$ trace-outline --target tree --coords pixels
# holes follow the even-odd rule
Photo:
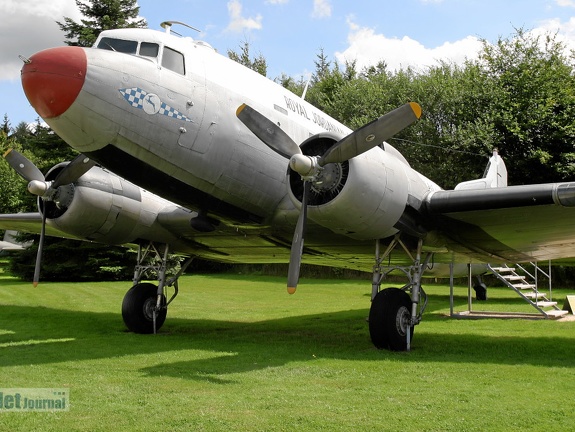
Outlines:
[[[240,47],[241,53],[238,53],[232,50],[228,50],[228,57],[233,60],[255,71],[264,76],[268,75],[267,74],[267,62],[261,53],[256,56],[252,58],[250,51],[250,47],[248,42],[244,41]]]
[[[316,84],[322,80],[328,75],[332,72],[331,63],[328,59],[328,57],[325,53],[324,49],[320,48],[319,52],[316,56],[316,60],[314,62],[316,69],[312,79],[312,83]]]
[[[575,173],[575,80],[572,59],[567,58],[565,46],[552,34],[538,36],[520,29],[510,38],[500,38],[493,46],[485,41],[479,61],[484,73],[491,79],[491,84],[496,89],[488,118],[498,136],[500,151],[513,163],[508,166],[510,179],[515,183],[551,182],[572,179]]]
[[[337,116],[337,110],[334,105],[338,103],[337,95],[340,88],[344,83],[345,79],[337,63],[331,64],[324,52],[321,48],[320,52],[316,55],[316,59],[315,63],[316,69],[312,76],[306,99],[315,106],[343,123],[347,124],[347,120]]]
[[[301,96],[303,93],[307,83],[303,76],[298,80],[291,77],[284,73],[279,77],[275,78],[274,81],[298,96]]]
[[[423,109],[422,119],[389,140],[404,154],[414,168],[444,187],[451,188],[462,181],[480,177],[494,148],[498,149],[507,162],[510,184],[563,181],[574,178],[575,171],[575,77],[572,60],[565,55],[565,47],[552,35],[538,36],[517,29],[515,34],[492,45],[485,41],[479,59],[459,65],[445,61],[419,72],[409,68],[390,73],[384,61],[357,73],[354,63],[346,64],[343,72],[337,64],[332,65],[321,50],[317,57],[315,72],[307,99],[328,114],[354,129],[409,101],[418,101]]]
[[[139,12],[139,6],[137,6],[137,0],[75,0],[77,5],[84,18],[77,22],[68,17],[64,17],[64,23],[56,21],[61,30],[66,33],[66,44],[74,46],[90,47],[94,44],[98,36],[102,31],[117,28],[146,28],[147,24],[146,20],[138,16]]]
[[[411,100],[419,102],[423,108],[423,114],[420,120],[390,140],[407,158],[414,168],[446,188],[452,188],[462,181],[480,177],[484,171],[488,158],[497,142],[496,136],[485,114],[489,108],[492,97],[492,87],[488,85],[484,76],[480,74],[478,66],[468,62],[461,66],[447,62],[443,62],[438,65],[429,68],[422,74],[409,69],[397,73],[388,79],[392,94],[390,109]]]
[[[25,183],[22,179],[9,165],[3,158],[0,158],[0,214],[9,213],[13,213],[32,210],[34,205],[34,199],[26,192]],[[4,133],[0,131],[0,154],[4,154],[7,150],[19,146],[13,136],[9,137]]]
[[[12,128],[7,114],[5,114],[4,117],[2,126],[0,128],[0,133],[2,133],[7,136],[8,135],[10,134]]]
[[[31,127],[26,126],[28,131],[26,134],[16,135],[20,144],[22,149],[28,151],[34,155],[33,160],[40,170],[45,172],[53,166],[61,162],[71,160],[79,153],[71,147],[50,128],[38,120],[37,123]]]

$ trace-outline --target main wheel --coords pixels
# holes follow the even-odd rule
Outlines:
[[[154,332],[153,319],[153,311],[156,305],[157,299],[157,286],[150,283],[140,283],[133,286],[126,294],[123,300],[122,307],[122,315],[124,322],[130,331],[143,334],[149,334]],[[156,314],[156,331],[161,328],[167,316],[167,308],[163,308]],[[163,306],[167,303],[164,295],[162,298]]]
[[[387,349],[395,351],[405,351],[407,348],[407,331],[411,331],[410,340],[413,336],[414,327],[410,325],[412,301],[409,295],[403,290],[396,288],[388,288],[379,292],[375,297],[372,302],[369,315],[369,329],[372,342],[377,349]]]
[[[475,290],[476,294],[476,300],[485,301],[487,300],[487,286],[483,283],[478,283],[472,288]]]

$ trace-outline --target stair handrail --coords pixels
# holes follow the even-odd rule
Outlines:
[[[547,277],[548,283],[548,288],[549,296],[548,300],[552,302],[552,265],[551,260],[548,260],[548,269],[546,273],[543,269],[543,268],[538,265],[538,262],[533,262],[529,263],[534,266],[536,274],[540,272],[543,276]],[[535,278],[536,284],[537,285],[538,283],[538,277]]]

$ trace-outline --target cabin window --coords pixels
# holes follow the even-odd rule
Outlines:
[[[104,37],[99,41],[97,48],[101,49],[108,50],[130,54],[136,54],[137,50],[138,42],[134,41],[126,40],[111,38]]]
[[[185,74],[184,58],[183,54],[168,47],[164,47],[162,59],[162,66],[173,71],[183,75]]]
[[[157,57],[159,52],[159,45],[154,43],[142,42],[140,46],[139,54],[140,56],[151,57]]]

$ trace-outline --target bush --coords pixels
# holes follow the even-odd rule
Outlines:
[[[52,281],[93,281],[126,280],[132,279],[134,266],[136,259],[135,253],[127,248],[110,246],[87,242],[81,242],[73,240],[51,238],[46,237],[42,259],[41,280]],[[12,256],[9,269],[13,275],[24,280],[32,280],[35,266],[38,243],[37,238],[33,245],[27,249]]]

